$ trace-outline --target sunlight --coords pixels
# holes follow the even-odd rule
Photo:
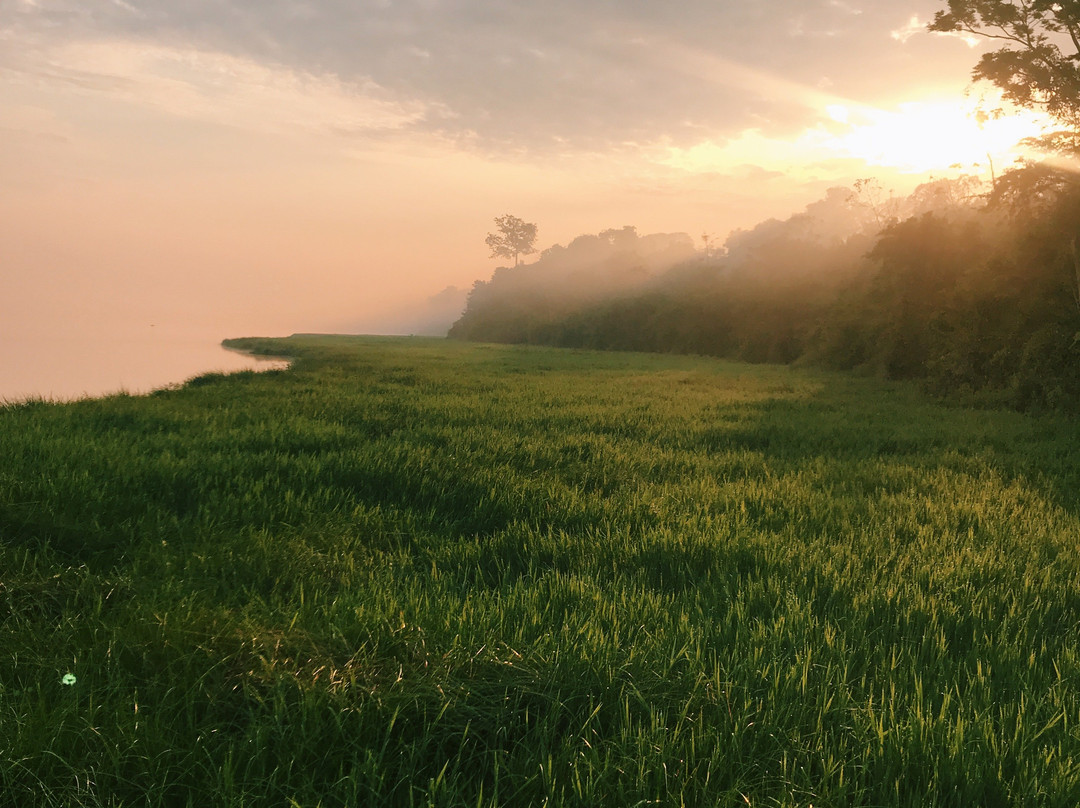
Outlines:
[[[1049,119],[1027,110],[997,117],[981,115],[978,101],[966,99],[939,99],[908,102],[888,110],[833,98],[821,105],[822,121],[792,138],[773,138],[754,128],[725,141],[707,140],[688,147],[668,147],[660,161],[664,164],[691,173],[714,172],[729,173],[741,166],[752,165],[783,172],[786,176],[803,180],[834,171],[847,160],[854,163],[848,170],[859,170],[857,164],[888,169],[892,173],[913,175],[950,170],[986,174],[1008,167],[1020,158],[1034,156],[1034,152],[1018,144],[1022,139],[1042,134]]]
[[[894,110],[883,110],[865,107],[850,109],[836,104],[826,110],[833,124],[819,131],[819,144],[826,149],[844,156],[858,158],[870,165],[890,167],[906,173],[922,173],[950,168],[987,168],[988,158],[1001,168],[1027,153],[1018,144],[1023,138],[1039,135],[1045,124],[1041,117],[1028,111],[995,118],[980,116],[975,101],[936,100],[905,103]]]

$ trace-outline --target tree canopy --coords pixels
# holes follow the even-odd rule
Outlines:
[[[535,253],[535,243],[537,235],[537,224],[529,223],[513,215],[507,214],[494,219],[499,232],[487,234],[486,244],[492,250],[491,257],[513,258],[515,267],[519,262],[519,256]]]
[[[1002,43],[1001,48],[982,54],[973,71],[973,79],[989,81],[1001,90],[1005,99],[1026,108],[1044,110],[1064,127],[1039,139],[1042,146],[1057,151],[1080,153],[1080,0],[1016,0],[948,0],[948,11],[938,11],[928,29],[940,32],[963,32]]]
[[[934,180],[873,210],[881,200],[878,183],[863,180],[858,191],[836,187],[798,214],[732,233],[721,248],[704,257],[686,234],[638,236],[632,227],[608,230],[546,249],[534,264],[496,270],[489,281],[477,281],[462,316],[449,331],[451,339],[559,345],[563,347],[708,354],[755,362],[798,362],[916,381],[932,393],[961,403],[1080,409],[1080,198],[1069,175],[1045,163],[1005,172],[991,188],[974,177]]]

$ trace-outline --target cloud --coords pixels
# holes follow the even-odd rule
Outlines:
[[[921,22],[917,15],[913,15],[906,24],[892,31],[890,35],[893,39],[902,43],[905,43],[914,35],[925,32],[926,28],[926,23]]]
[[[915,35],[932,33],[936,36],[945,36],[959,39],[967,44],[969,48],[975,48],[980,42],[979,38],[963,32],[930,32],[926,29],[929,23],[922,20],[919,15],[914,15],[902,26],[890,32],[890,37],[902,44],[906,44]]]
[[[125,40],[95,39],[24,49],[20,56],[3,59],[8,82],[21,77],[39,84],[50,84],[88,93],[101,94],[178,117],[270,133],[301,131],[352,136],[402,130],[416,125],[434,111],[430,106],[414,101],[396,99],[370,80],[358,79],[347,81],[330,74],[314,74],[281,65],[218,52]]]
[[[854,6],[841,0],[829,0],[829,6],[849,14],[857,16],[863,14],[863,9]]]
[[[689,173],[712,173],[725,175],[734,180],[752,180],[757,182],[783,178],[805,181],[819,174],[822,163],[834,157],[836,152],[822,146],[819,130],[806,130],[799,137],[782,139],[773,138],[757,129],[748,129],[728,141],[706,140],[689,147],[672,147],[662,164]],[[785,166],[785,172],[765,172],[762,166]]]
[[[465,140],[474,148],[511,154],[605,149],[614,144],[672,142],[689,146],[708,134],[728,138],[752,127],[776,136],[799,131],[814,114],[800,97],[788,97],[787,89],[828,86],[837,96],[865,99],[901,82],[941,82],[943,61],[925,58],[936,38],[910,36],[911,13],[931,14],[938,0],[913,0],[899,13],[894,5],[852,0],[763,0],[753,3],[717,3],[712,0],[688,0],[675,6],[647,1],[585,0],[471,0],[467,3],[434,0],[197,0],[115,0],[87,3],[83,0],[24,0],[0,8],[0,30],[18,31],[18,42],[38,38],[54,56],[85,56],[79,43],[107,43],[109,47],[159,49],[148,57],[162,88],[180,89],[189,110],[217,96],[216,76],[237,72],[244,92],[254,86],[261,105],[276,101],[272,87],[256,75],[258,65],[285,80],[281,86],[314,94],[363,98],[360,129],[370,118]],[[53,60],[53,79],[94,84],[119,78],[113,73]],[[163,68],[191,53],[198,78],[169,86],[177,71]],[[958,82],[967,79],[967,57],[956,60]],[[357,125],[339,122],[332,128],[351,132]],[[243,106],[243,99],[233,96],[228,105]],[[305,113],[321,118],[314,104]]]

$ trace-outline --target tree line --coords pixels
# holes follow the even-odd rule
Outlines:
[[[905,199],[893,200],[899,213],[878,230],[875,211],[854,190],[837,188],[799,214],[733,233],[719,250],[706,258],[685,235],[639,236],[632,227],[581,237],[567,246],[548,249],[536,263],[501,270],[474,287],[465,312],[449,332],[452,338],[601,349],[693,353],[758,362],[800,363],[921,381],[929,391],[958,400],[1025,407],[1080,407],[1080,187],[1069,173],[1039,164],[1009,171],[990,189],[968,177],[927,183]]]
[[[498,270],[489,282],[477,283],[451,338],[608,349],[699,353],[759,362],[803,363],[919,381],[934,393],[966,402],[1080,409],[1080,178],[1062,162],[1022,163],[986,184],[971,176],[925,183],[908,198],[883,200],[876,182],[862,179],[849,189],[837,188],[799,214],[731,234],[721,249],[695,253],[688,235],[640,236],[631,228],[582,237],[569,245],[545,251],[535,263]],[[960,31],[994,39],[1001,47],[980,57],[972,76],[998,86],[1009,102],[1047,112],[1059,127],[1038,139],[1044,151],[1076,157],[1080,152],[1080,4],[1041,1],[951,0],[928,27],[936,32]]]

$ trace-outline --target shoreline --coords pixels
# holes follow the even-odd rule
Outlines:
[[[107,338],[94,338],[36,341],[22,345],[17,355],[0,356],[0,407],[36,402],[61,404],[120,395],[143,396],[162,390],[181,387],[192,379],[210,373],[228,374],[248,370],[263,372],[291,367],[294,357],[266,355],[228,347],[215,338],[146,340],[133,336],[119,339],[111,336]]]
[[[252,349],[231,346],[226,344],[229,340],[223,340],[220,344],[221,348],[226,351],[253,359],[254,361],[262,363],[274,363],[284,365],[281,367],[259,369],[257,372],[263,372],[267,370],[287,370],[296,361],[297,357],[281,354],[264,354]]]

